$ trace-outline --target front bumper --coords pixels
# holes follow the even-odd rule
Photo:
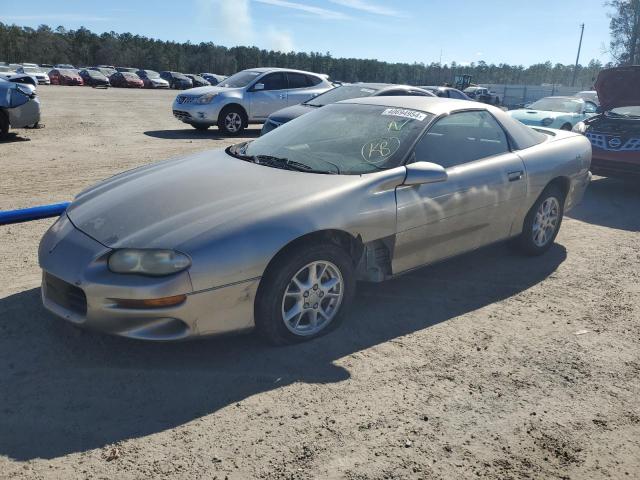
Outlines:
[[[581,202],[583,198],[587,188],[592,180],[592,175],[591,171],[587,171],[580,175],[571,182],[570,190],[569,190],[565,204],[565,212],[570,210]]]
[[[183,122],[191,124],[195,123],[197,124],[216,125],[217,123],[219,114],[222,107],[214,103],[207,104],[179,103],[177,99],[173,101],[172,109],[174,117]]]
[[[219,334],[246,330],[253,327],[253,310],[259,279],[252,279],[231,285],[194,292],[187,271],[167,277],[150,277],[114,274],[107,267],[107,258],[111,250],[76,229],[64,215],[43,237],[39,250],[39,262],[43,270],[42,299],[45,308],[56,315],[80,327],[129,338],[160,341],[179,340],[197,336]],[[161,298],[186,294],[186,300],[179,305],[159,308],[123,308],[117,304],[116,299],[146,299]]]

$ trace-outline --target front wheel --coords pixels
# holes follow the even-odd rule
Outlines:
[[[542,193],[536,202],[528,212],[523,225],[523,230],[521,234],[517,239],[518,245],[523,252],[529,255],[540,255],[547,251],[553,243],[559,231],[562,222],[563,216],[565,196],[561,189],[554,185],[547,187]]]
[[[310,340],[326,333],[338,326],[353,297],[355,290],[355,278],[353,262],[350,256],[340,247],[330,244],[319,244],[308,247],[300,247],[285,254],[272,265],[262,279],[256,300],[255,309],[256,327],[259,333],[272,343],[280,345]]]
[[[245,129],[245,123],[243,113],[238,107],[228,107],[223,109],[219,116],[217,124],[219,129],[223,134],[231,136],[239,135]]]

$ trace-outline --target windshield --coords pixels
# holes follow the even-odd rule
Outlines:
[[[71,70],[65,69],[61,69],[59,70],[60,74],[70,76],[75,76],[76,74],[77,73]]]
[[[324,173],[360,174],[393,168],[401,164],[405,156],[431,119],[433,115],[421,111],[374,105],[352,104],[332,104],[304,115],[231,152],[260,161],[262,156],[267,157],[267,164],[271,163],[269,159],[281,160],[282,169],[286,167],[285,160],[295,165],[297,170],[306,170]]]
[[[38,68],[34,67],[22,67],[22,68],[24,72],[33,73],[39,73],[42,71]]]
[[[238,88],[245,87],[264,72],[250,71],[241,71],[231,76],[218,84],[217,86],[231,88]]]
[[[128,72],[122,72],[122,74],[125,78],[133,80],[134,79],[139,79],[139,78],[136,74]]]
[[[160,76],[158,72],[149,70],[145,70],[141,72],[148,78],[151,79],[157,78],[160,78]]]
[[[352,86],[342,86],[332,89],[303,103],[313,106],[322,106],[344,100],[362,97],[367,97],[372,95],[379,89],[362,86],[350,85]]]
[[[577,99],[561,98],[552,98],[544,98],[533,103],[527,107],[527,109],[558,112],[569,113],[581,113],[583,106],[583,102]]]
[[[625,107],[620,107],[612,109],[608,113],[612,114],[616,116],[626,116],[636,118],[640,118],[640,106],[629,106]]]
[[[594,91],[584,91],[576,94],[576,97],[582,98],[582,99],[590,101],[597,104],[598,103],[598,97],[596,92]]]

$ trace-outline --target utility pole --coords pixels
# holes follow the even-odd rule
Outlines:
[[[583,38],[585,24],[583,23],[579,26],[581,26],[581,32],[579,44],[576,61],[574,69],[572,81],[571,86],[575,86],[575,84],[577,73],[578,68],[581,49]]]

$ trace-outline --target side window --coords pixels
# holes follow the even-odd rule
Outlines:
[[[407,90],[402,90],[396,89],[394,90],[388,90],[384,92],[383,92],[378,96],[401,96],[408,95]]]
[[[306,75],[308,84],[310,86],[315,86],[321,83],[322,83],[323,80],[321,78],[314,76],[310,75]]]
[[[305,88],[309,87],[310,85],[308,82],[307,76],[303,74],[295,73],[287,73],[288,81],[288,85],[290,89]]]
[[[474,161],[480,159],[509,152],[508,140],[502,128],[492,116],[487,111],[469,111],[451,114],[439,120],[435,124],[422,138],[416,146],[415,153],[415,160],[432,162],[448,168]]]
[[[264,84],[264,90],[280,90],[287,89],[287,82],[285,74],[282,72],[275,73],[269,74],[257,82]]]

